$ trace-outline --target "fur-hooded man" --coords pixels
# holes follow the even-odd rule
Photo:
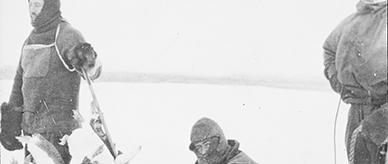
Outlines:
[[[196,122],[192,128],[191,135],[191,143],[189,149],[194,152],[197,158],[196,164],[257,164],[253,160],[249,158],[246,154],[239,149],[239,142],[235,140],[227,140],[224,135],[223,131],[219,125],[214,121],[208,118],[202,118]]]
[[[348,121],[346,135],[346,144],[349,160],[355,164],[379,164],[384,163],[387,148],[388,130],[388,97],[387,93],[388,89],[387,74],[387,0],[361,0],[357,5],[357,11],[340,23],[327,39],[324,44],[324,63],[325,67],[324,74],[329,81],[334,91],[341,95],[342,100],[346,103],[351,104],[348,117]]]

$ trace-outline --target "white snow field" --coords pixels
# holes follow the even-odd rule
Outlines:
[[[240,142],[240,148],[260,164],[327,164],[334,163],[333,144],[333,124],[338,101],[338,96],[329,90],[319,91],[275,88],[256,86],[227,85],[189,84],[165,83],[128,83],[96,82],[94,87],[104,113],[114,141],[123,148],[124,152],[131,152],[141,145],[143,150],[132,160],[131,164],[149,164],[153,163],[170,164],[185,164],[194,163],[195,155],[188,150],[190,130],[193,124],[202,117],[209,117],[217,121],[224,131],[227,138],[236,139]],[[340,109],[337,133],[337,150],[338,164],[347,164],[344,146],[344,137],[348,105],[342,104]],[[84,125],[83,133],[79,133],[79,145],[71,151],[80,156],[86,155],[91,150],[101,144],[95,135],[91,131],[88,125]],[[87,121],[88,118],[89,106],[91,98],[87,85],[83,81],[80,97],[80,110]],[[1,164],[8,164],[13,159],[18,160],[20,164],[24,154],[20,151],[11,152],[1,149]],[[0,83],[0,101],[8,101],[12,81],[3,79]],[[113,163],[106,150],[99,158],[103,164]]]

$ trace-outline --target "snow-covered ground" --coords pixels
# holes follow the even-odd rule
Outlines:
[[[161,83],[121,83],[97,82],[94,87],[103,110],[114,141],[118,143],[124,150],[129,152],[141,145],[143,150],[132,160],[131,164],[147,164],[154,163],[173,164],[194,163],[196,157],[188,149],[191,126],[201,117],[209,117],[217,121],[224,130],[227,138],[236,139],[240,142],[241,149],[260,164],[326,164],[333,163],[333,123],[338,100],[338,96],[329,90],[321,91],[284,89],[254,86],[191,84]],[[341,104],[337,133],[338,164],[347,164],[344,147],[344,136],[348,105]],[[86,84],[82,83],[80,98],[80,109],[87,120],[91,97]],[[85,135],[79,138],[85,145],[79,146],[76,151],[80,154],[86,154],[86,149],[94,148],[98,145],[96,136],[91,133]],[[0,101],[7,101],[13,82],[4,79],[0,84]],[[22,151],[9,153],[2,148],[1,153],[1,164],[8,164],[13,157],[18,160],[22,159]],[[102,160],[110,161],[110,158],[101,157]],[[83,128],[89,128],[86,124]]]

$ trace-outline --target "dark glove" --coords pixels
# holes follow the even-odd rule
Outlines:
[[[23,145],[14,137],[22,135],[21,134],[21,127],[22,115],[22,111],[17,108],[13,107],[6,103],[1,104],[1,126],[0,141],[4,148],[10,151],[21,149],[23,148]]]
[[[82,69],[85,69],[87,71],[88,71],[94,67],[96,62],[97,54],[94,50],[90,43],[80,43],[75,47],[73,51],[74,55],[75,56],[70,59],[70,64],[77,70],[82,73]]]
[[[372,114],[365,118],[363,122],[362,123],[363,128],[362,129],[362,133],[369,138],[377,145],[382,145],[388,138],[388,103],[386,103],[386,104],[375,110]]]

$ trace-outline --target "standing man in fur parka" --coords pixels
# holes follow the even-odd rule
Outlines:
[[[191,143],[189,149],[196,155],[197,159],[196,164],[258,164],[239,149],[239,142],[235,140],[227,140],[220,126],[216,122],[211,119],[207,118],[202,118],[196,122],[192,128],[191,133]]]
[[[324,73],[334,91],[341,95],[342,100],[346,103],[351,104],[349,111],[347,128],[346,133],[346,147],[350,163],[359,164],[383,164],[386,159],[388,135],[388,98],[387,92],[388,88],[387,75],[387,0],[360,0],[357,6],[357,11],[344,20],[330,35],[324,44],[324,62],[325,68]]]
[[[78,107],[80,84],[80,73],[82,68],[87,71],[93,80],[97,78],[101,71],[101,67],[96,60],[97,56],[90,44],[85,43],[84,39],[81,34],[62,18],[60,8],[60,0],[28,0],[31,22],[33,29],[23,45],[21,54],[10,97],[8,103],[3,103],[1,109],[2,115],[0,140],[2,144],[6,149],[11,150],[22,149],[21,145],[14,137],[20,135],[20,127],[25,135],[39,134],[53,144],[60,154],[66,164],[70,163],[71,157],[67,144],[60,144],[60,139],[65,135],[70,135],[72,131],[80,127],[80,123],[76,118],[74,113],[78,113]],[[94,54],[86,53],[82,50],[88,50]]]

